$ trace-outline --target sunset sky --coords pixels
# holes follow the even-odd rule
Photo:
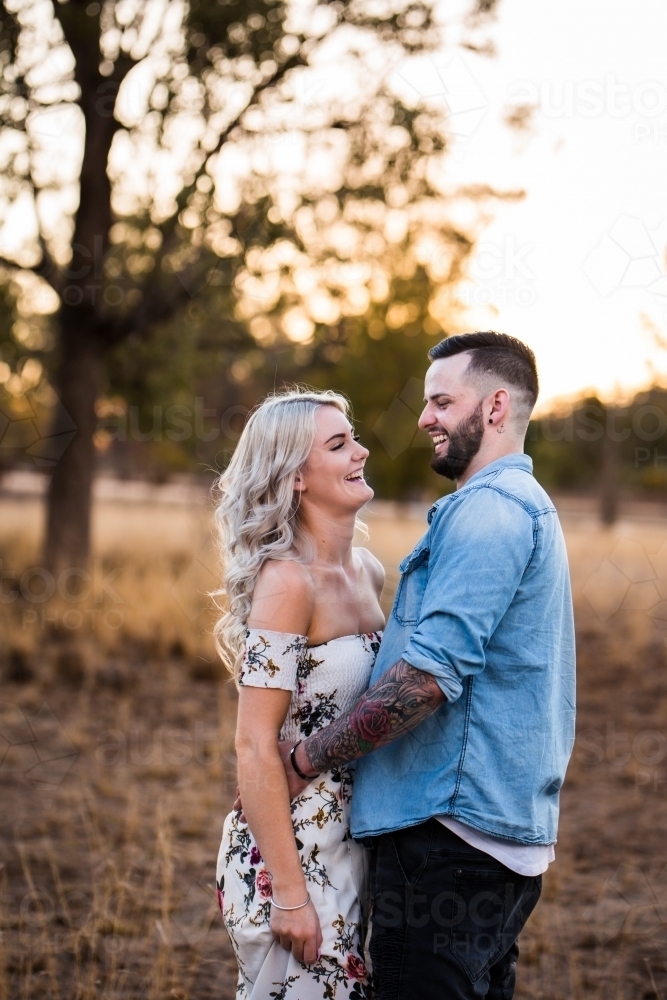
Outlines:
[[[525,189],[525,201],[497,206],[493,223],[483,234],[469,295],[477,322],[524,338],[537,353],[542,379],[542,403],[593,387],[606,394],[645,385],[656,371],[667,381],[667,350],[658,348],[655,333],[667,338],[667,282],[665,260],[667,241],[667,70],[665,59],[667,5],[657,0],[618,0],[614,3],[534,0],[502,0],[492,33],[498,56],[488,59],[464,51],[456,65],[448,54],[438,66],[444,101],[449,98],[456,151],[448,166],[460,183],[487,182],[502,190]],[[536,105],[530,132],[518,133],[501,124],[509,105],[519,103]],[[437,86],[426,71],[422,81],[411,79],[413,86]]]
[[[592,388],[604,396],[627,394],[655,379],[667,382],[667,68],[665,53],[667,6],[663,0],[587,0],[500,0],[495,20],[486,31],[498,53],[490,58],[453,46],[458,32],[446,33],[443,52],[403,61],[390,68],[393,84],[410,101],[424,99],[448,112],[452,147],[444,168],[447,189],[483,183],[501,191],[525,191],[525,199],[492,203],[493,220],[482,232],[459,296],[467,306],[467,329],[493,328],[520,336],[536,350],[542,379],[541,407]],[[71,104],[41,126],[50,160],[67,179],[58,200],[42,198],[44,216],[68,202],[76,204],[78,159],[83,133],[79,110]],[[34,239],[34,215],[21,198],[3,221],[2,250],[12,255],[12,246]],[[125,124],[131,124],[145,104],[142,80],[150,77],[149,62],[135,69],[122,88],[117,110]],[[329,82],[336,92],[356,85],[340,46],[328,65]],[[119,164],[124,155],[136,175],[137,153],[120,135],[115,148]],[[515,108],[532,108],[524,129],[510,128],[504,121]],[[314,75],[314,102],[327,96],[326,72],[323,83]],[[445,17],[453,17],[449,3],[442,8]],[[298,120],[289,141],[294,149]],[[234,174],[226,160],[225,180]]]

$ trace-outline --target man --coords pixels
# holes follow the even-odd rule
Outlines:
[[[425,384],[426,405],[418,423],[433,439],[432,469],[457,482],[457,489],[430,508],[428,531],[401,565],[402,576],[369,689],[351,712],[297,745],[285,766],[293,795],[305,785],[297,773],[308,777],[357,759],[351,830],[356,838],[373,838],[371,955],[376,1000],[510,999],[514,991],[518,935],[539,897],[542,874],[554,856],[560,792],[572,744],[574,719],[574,638],[568,567],[563,537],[553,503],[532,476],[532,462],[523,452],[525,433],[539,391],[535,359],[529,348],[513,337],[489,332],[450,337],[432,349]]]

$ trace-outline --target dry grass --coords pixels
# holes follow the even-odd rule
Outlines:
[[[216,910],[211,884],[221,825],[234,788],[234,689],[221,678],[214,659],[203,593],[213,584],[206,505],[160,507],[111,503],[98,505],[94,535],[99,579],[85,601],[14,599],[0,605],[5,652],[4,698],[0,707],[0,908],[0,998],[126,998],[219,1000],[233,997],[234,965]],[[656,554],[667,538],[667,522],[626,522],[605,533],[583,515],[564,516],[572,565],[579,634],[579,735],[565,789],[557,862],[547,873],[543,898],[523,935],[519,998],[627,1000],[667,997],[667,930],[666,769],[667,647],[650,611],[667,593],[663,559],[642,563],[642,554]],[[37,501],[1,500],[0,552],[4,570],[20,574],[36,562],[40,517]],[[387,604],[396,580],[396,564],[423,530],[420,520],[385,509],[369,520],[370,545],[388,566]],[[607,613],[620,586],[627,606],[601,621],[585,595]],[[620,570],[603,562],[611,553]],[[5,577],[5,595],[17,582]],[[104,575],[118,573],[103,589]]]

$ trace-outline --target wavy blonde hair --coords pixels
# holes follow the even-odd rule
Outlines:
[[[227,608],[217,607],[224,612],[213,628],[216,648],[236,681],[242,663],[248,619],[257,576],[268,559],[308,561],[312,554],[312,547],[302,524],[299,509],[300,493],[294,490],[296,476],[305,464],[313,444],[316,430],[315,414],[322,405],[334,406],[350,420],[349,402],[343,396],[330,390],[322,392],[298,387],[267,397],[257,406],[247,421],[231,461],[217,483],[221,498],[215,512],[215,525],[223,572],[224,588],[214,593],[214,598],[226,594]]]

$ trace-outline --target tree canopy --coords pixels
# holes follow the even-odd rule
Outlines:
[[[360,359],[404,337],[446,334],[456,320],[456,302],[440,293],[456,281],[471,249],[487,190],[453,191],[447,181],[448,107],[408,86],[401,68],[444,45],[484,49],[483,25],[494,4],[488,0],[463,4],[445,21],[442,7],[426,0],[364,0],[317,2],[182,0],[1,0],[0,97],[0,261],[15,291],[18,312],[3,346],[4,382],[16,407],[22,390],[37,392],[40,370],[52,379],[60,404],[50,436],[68,444],[60,456],[53,449],[47,551],[50,561],[86,559],[97,406],[104,395],[142,393],[202,368],[242,347],[269,359],[276,350],[329,366],[356,352]],[[190,324],[194,302],[209,320]],[[45,316],[51,316],[49,329],[37,344]]]

